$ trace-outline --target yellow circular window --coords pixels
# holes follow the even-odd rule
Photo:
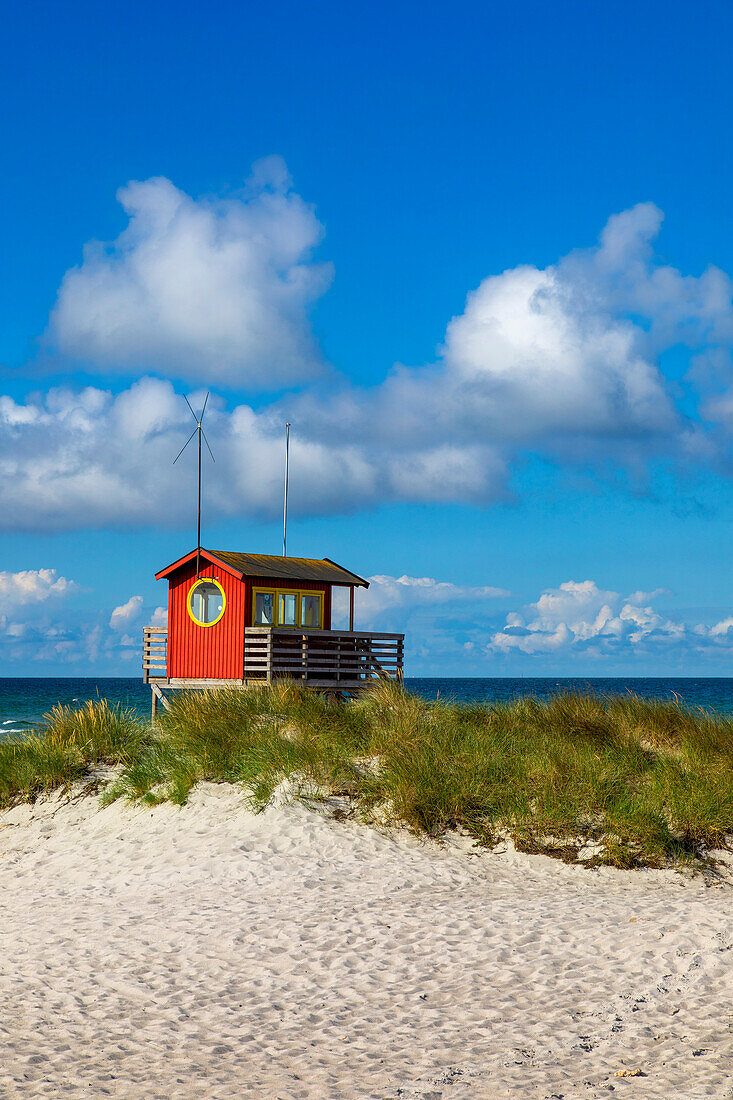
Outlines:
[[[197,580],[189,591],[187,605],[188,612],[191,618],[198,626],[212,626],[220,620],[224,613],[226,601],[224,590],[218,582],[210,578]]]

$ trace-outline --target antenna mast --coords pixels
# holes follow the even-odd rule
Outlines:
[[[289,474],[289,445],[290,425],[289,421],[286,425],[285,467],[284,496],[283,527],[283,557],[286,557],[287,521],[288,490]]]
[[[209,393],[207,392],[200,417],[196,416],[187,397],[183,395],[196,423],[196,427],[173,461],[175,464],[195,435],[198,434],[198,486],[197,509],[197,546],[196,569],[196,579],[200,574],[201,536],[201,497],[202,475],[202,436],[213,462],[215,460],[202,425],[203,420],[209,397]]]

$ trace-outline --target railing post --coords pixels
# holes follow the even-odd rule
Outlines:
[[[304,682],[307,681],[308,675],[308,635],[303,633],[301,644],[302,679]]]
[[[268,683],[272,681],[272,661],[273,639],[273,632],[270,630],[267,637],[266,652],[266,678]]]

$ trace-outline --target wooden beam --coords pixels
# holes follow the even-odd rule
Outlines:
[[[166,710],[170,711],[170,705],[166,697],[161,688],[157,683],[151,682],[152,702],[152,720],[155,721],[157,714],[157,705],[159,701]]]
[[[354,632],[354,588],[352,585],[349,590],[350,594],[349,603],[349,631]]]

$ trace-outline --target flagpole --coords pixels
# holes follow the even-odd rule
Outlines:
[[[283,557],[286,557],[287,521],[288,494],[289,474],[289,445],[290,423],[286,423],[286,441],[285,464],[284,499],[283,522]]]
[[[198,423],[198,496],[197,519],[197,558],[196,577],[198,581],[200,573],[201,530],[201,483],[202,465],[201,460],[202,456],[201,451],[201,434],[202,430],[200,420]]]

